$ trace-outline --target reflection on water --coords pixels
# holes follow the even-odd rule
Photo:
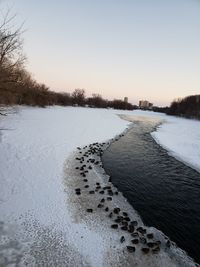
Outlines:
[[[166,151],[157,144],[153,139],[150,134],[155,128],[155,121],[139,121],[135,122],[133,127],[128,131],[126,135],[115,142],[105,151],[102,159],[106,172],[111,175],[113,184],[120,190],[138,212],[146,225],[155,227],[162,231],[174,241],[200,264],[200,174],[196,171],[187,166],[168,155]]]

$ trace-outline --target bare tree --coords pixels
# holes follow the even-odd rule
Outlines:
[[[16,85],[19,79],[20,79],[19,74],[20,73],[25,61],[25,57],[22,52],[22,48],[23,42],[21,37],[22,31],[22,25],[16,29],[15,24],[15,19],[16,15],[12,15],[10,8],[5,12],[0,9],[1,16],[0,19],[0,97],[2,102],[8,103],[12,103],[15,97],[13,93],[13,89]]]
[[[22,68],[23,65],[25,61],[25,57],[23,54],[22,50],[23,42],[21,37],[22,31],[22,24],[20,27],[16,28],[14,25],[14,20],[16,16],[16,15],[11,16],[11,11],[10,9],[1,17],[0,22],[0,89],[3,90],[7,89],[10,85],[11,84],[17,82],[18,78],[17,74],[18,72],[18,68]]]
[[[15,66],[20,64],[20,65],[24,63],[25,58],[22,52],[23,44],[22,38],[21,37],[23,24],[21,25],[16,29],[14,25],[14,20],[16,16],[16,15],[11,16],[11,12],[12,11],[8,10],[1,21],[0,22],[0,67],[11,68]]]
[[[72,92],[72,96],[73,104],[78,104],[76,105],[83,106],[85,103],[85,90],[83,89],[75,89],[73,93]]]

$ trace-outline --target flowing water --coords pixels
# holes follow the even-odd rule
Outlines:
[[[122,137],[117,141],[112,143],[110,147],[104,152],[102,159],[105,171],[111,176],[112,182],[124,195],[132,206],[138,211],[146,225],[155,227],[163,232],[181,248],[187,252],[196,262],[200,263],[200,173],[173,158],[161,147],[155,142],[150,133],[155,130],[156,123],[151,121],[144,121],[135,121],[133,127]]]

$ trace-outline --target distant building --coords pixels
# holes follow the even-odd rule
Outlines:
[[[128,103],[128,97],[124,97],[124,102],[127,103]]]
[[[148,102],[150,101],[144,100],[140,100],[139,103],[139,108],[144,109],[152,109],[153,105],[153,103]]]

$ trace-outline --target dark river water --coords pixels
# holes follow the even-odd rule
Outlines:
[[[146,121],[137,121],[131,129],[121,138],[110,146],[104,153],[102,158],[104,167],[107,173],[111,176],[112,182],[123,194],[127,198],[129,202],[140,215],[146,225],[155,227],[160,230],[165,234],[181,248],[185,250],[196,262],[200,263],[200,173],[199,173],[168,155],[166,151],[157,144],[149,133],[155,130],[155,123]]]

